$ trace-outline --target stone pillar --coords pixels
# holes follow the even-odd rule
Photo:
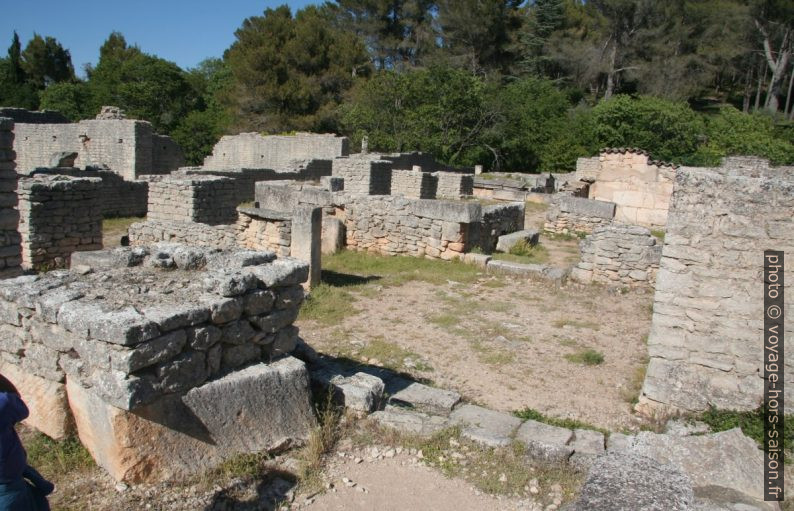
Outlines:
[[[13,130],[14,124],[13,120],[6,118],[0,118],[0,278],[14,277],[21,273],[21,256],[20,237],[18,230],[19,212],[14,208],[17,204],[17,175],[15,171],[15,153],[13,149],[14,134]]]
[[[38,175],[33,177],[21,179],[19,183],[19,229],[22,247],[22,266],[26,269],[41,269],[68,266],[72,252],[97,250],[102,248],[102,207],[100,196],[102,189],[102,180],[98,178],[75,178],[59,175]]]
[[[309,277],[304,286],[310,289],[320,283],[321,275],[322,219],[322,207],[301,206],[294,209],[292,220],[292,234],[290,256],[309,263]]]
[[[479,175],[482,174],[483,170],[483,165],[475,165],[475,175]]]

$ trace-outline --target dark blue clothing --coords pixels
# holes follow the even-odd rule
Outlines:
[[[0,392],[0,511],[50,511],[46,496],[55,489],[52,484],[44,479],[39,473],[27,465],[26,453],[14,428],[15,424],[27,418],[29,414],[28,408],[17,394],[12,393]]]
[[[0,484],[14,482],[20,480],[27,465],[26,453],[14,428],[15,424],[27,418],[29,414],[28,408],[17,394],[0,392]]]

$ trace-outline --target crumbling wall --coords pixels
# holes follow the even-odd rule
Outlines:
[[[280,135],[264,136],[258,133],[242,133],[234,136],[223,136],[215,146],[211,155],[204,159],[204,168],[217,170],[247,168],[258,169],[279,169],[289,165],[291,161],[316,159],[329,160],[349,154],[349,142],[347,138],[329,134],[299,133],[292,135]]]
[[[577,158],[575,172],[574,176],[575,180],[579,180],[589,182],[595,181],[598,177],[600,171],[601,161],[601,156],[595,156],[593,157],[583,157]]]
[[[524,202],[519,203],[490,205],[482,207],[482,220],[480,226],[474,230],[473,234],[477,232],[477,240],[476,244],[483,252],[490,253],[495,250],[499,237],[511,233],[524,229],[525,217],[525,211]]]
[[[344,158],[335,158],[332,163],[332,176],[344,179],[344,188],[347,193],[362,195],[389,195],[391,190],[392,162],[380,159],[376,156],[358,154]]]
[[[256,208],[240,208],[240,218],[238,222],[237,242],[243,247],[260,250],[270,250],[281,256],[289,256],[292,239],[292,216],[284,213]]]
[[[669,164],[650,160],[648,154],[642,151],[630,149],[606,149],[599,157],[599,167],[592,176],[593,169],[589,165],[585,165],[588,176],[584,181],[592,182],[589,188],[589,198],[603,201],[614,202],[617,206],[615,213],[615,218],[617,222],[635,225],[641,225],[653,228],[663,228],[666,223],[670,198],[673,188],[675,168]]]
[[[104,217],[120,217],[143,216],[147,215],[148,191],[148,182],[143,180],[127,181],[114,172],[103,170],[85,170],[65,168],[43,169],[39,168],[30,175],[46,174],[51,175],[64,175],[74,177],[94,177],[102,180],[102,190],[100,196],[102,213]]]
[[[115,478],[134,482],[167,480],[205,470],[235,454],[271,449],[285,442],[305,439],[312,424],[306,367],[291,357],[270,361],[293,351],[299,330],[292,325],[305,295],[300,285],[307,277],[308,265],[291,259],[274,260],[273,253],[245,251],[222,252],[181,245],[165,244],[78,254],[74,259],[92,272],[50,272],[41,276],[20,277],[0,283],[1,361],[27,400],[34,423],[49,431],[66,431],[73,417],[80,438],[97,462]]]
[[[545,232],[564,234],[591,233],[598,227],[612,223],[615,218],[616,204],[611,202],[582,198],[566,193],[557,193],[549,201],[544,228]]]
[[[10,119],[16,123],[35,124],[66,124],[71,122],[59,112],[51,110],[33,111],[21,108],[9,107],[0,108],[0,117],[4,117]]]
[[[317,181],[326,176],[330,176],[332,171],[332,160],[310,159],[308,160],[291,160],[281,168],[275,169],[256,169],[244,168],[219,170],[201,167],[191,167],[179,169],[179,174],[194,175],[205,175],[209,174],[233,178],[237,184],[237,192],[238,204],[255,200],[255,183],[263,181],[285,180],[300,181]]]
[[[150,172],[153,174],[167,174],[184,165],[185,161],[183,152],[180,146],[170,137],[153,133],[151,136],[151,165]],[[139,175],[146,172],[146,169],[140,169]]]
[[[437,178],[431,173],[418,170],[393,170],[391,174],[391,182],[390,189],[391,195],[400,196],[412,199],[434,199],[436,196],[437,182]]]
[[[794,254],[794,182],[792,168],[770,168],[767,162],[756,159],[729,159],[721,168],[683,168],[678,170],[670,207],[664,246],[657,279],[652,325],[648,345],[650,360],[639,406],[647,412],[659,408],[701,412],[712,405],[722,409],[755,410],[763,401],[763,250],[779,250]],[[785,353],[786,382],[794,382],[793,355],[790,350]],[[794,301],[794,287],[787,286],[784,298],[789,305]],[[785,278],[792,282],[794,266],[787,260]],[[791,339],[794,325],[789,320],[786,324],[786,337]],[[786,401],[786,413],[794,412],[794,404]]]
[[[16,192],[18,175],[15,171],[15,155],[13,149],[13,120],[0,116],[0,279],[18,275],[21,271],[21,239],[18,231],[19,213],[15,208],[18,201]]]
[[[581,259],[577,266],[572,269],[571,278],[585,283],[596,282],[612,285],[634,287],[653,285],[658,271],[662,250],[662,246],[658,239],[645,227],[620,224],[608,224],[595,227],[592,233],[580,242]]]
[[[68,265],[73,252],[102,249],[102,209],[100,200],[101,180],[96,178],[73,178],[65,176],[38,175],[19,180],[19,203],[18,207],[20,215],[19,228],[22,250],[22,268],[33,269]]]
[[[167,176],[163,177],[152,177],[149,183],[148,208],[148,219],[152,221],[179,222],[198,222],[212,225],[234,223],[237,219],[236,207],[237,203],[235,182],[229,178],[214,176]]]
[[[129,180],[135,180],[139,175],[166,173],[179,167],[184,161],[181,150],[169,137],[154,134],[150,123],[145,121],[121,119],[96,119],[67,124],[16,123],[14,148],[17,153],[17,170],[27,173],[41,167],[50,167],[53,154],[61,152],[78,152],[75,166],[80,167],[94,166],[107,168]]]

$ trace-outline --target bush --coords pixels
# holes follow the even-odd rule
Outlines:
[[[620,95],[600,103],[592,110],[592,120],[595,140],[602,147],[635,147],[648,151],[654,158],[677,163],[688,163],[697,151],[705,131],[705,124],[702,117],[692,110],[685,102],[676,102],[650,97],[633,98],[625,95]]]
[[[700,147],[693,163],[700,165],[713,166],[719,165],[721,157],[734,155],[752,155],[767,158],[775,164],[794,164],[794,145],[790,140],[786,140],[776,129],[772,118],[762,113],[746,114],[731,106],[724,106],[716,116],[710,117],[706,119],[707,135],[707,143]]]

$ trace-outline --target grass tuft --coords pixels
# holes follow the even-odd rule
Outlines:
[[[589,423],[574,419],[568,419],[549,417],[534,409],[528,407],[514,412],[512,414],[524,420],[533,420],[554,426],[570,429],[583,429],[596,431],[608,436],[610,432],[606,429],[595,426]]]
[[[602,353],[592,349],[586,349],[574,353],[565,355],[566,360],[573,363],[577,363],[589,366],[599,365],[604,362],[604,357]]]
[[[69,437],[60,441],[56,441],[39,432],[34,432],[26,439],[25,446],[29,464],[38,470],[46,477],[51,477],[65,474],[71,472],[91,469],[95,464],[89,453],[76,437]]]

